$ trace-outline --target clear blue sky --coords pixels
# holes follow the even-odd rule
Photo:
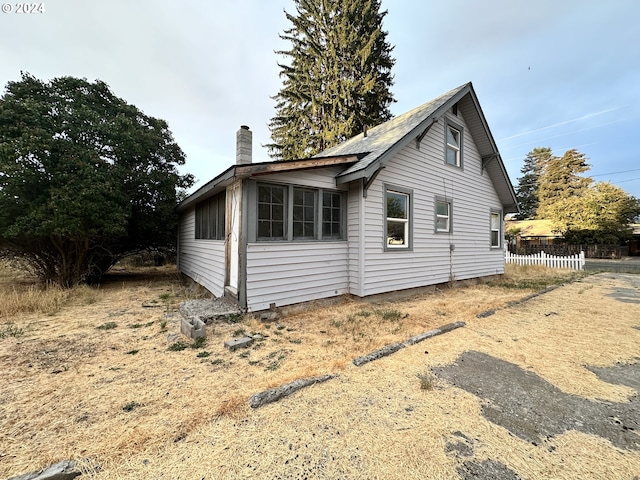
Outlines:
[[[384,26],[396,57],[393,113],[397,115],[471,80],[513,183],[517,181],[524,156],[535,146],[549,146],[558,156],[573,147],[585,153],[593,166],[589,174],[597,180],[608,180],[640,198],[640,41],[637,22],[640,17],[640,3],[636,0],[450,0],[446,2],[397,0],[381,0],[388,13]],[[65,75],[104,80],[116,94],[151,115],[167,120],[188,161],[182,171],[195,174],[201,185],[235,162],[235,133],[240,125],[249,125],[254,133],[254,161],[269,161],[264,145],[270,141],[267,125],[274,112],[273,96],[280,88],[277,50],[289,47],[277,35],[288,27],[283,10],[294,12],[292,0],[177,1],[153,0],[89,2],[85,0],[43,1],[44,13],[16,13],[17,3],[3,1],[3,7],[13,12],[0,13],[0,85],[18,79],[22,70],[44,80]]]

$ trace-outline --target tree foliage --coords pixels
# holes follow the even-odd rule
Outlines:
[[[579,197],[585,193],[592,182],[590,177],[581,176],[581,174],[589,170],[586,155],[573,149],[567,151],[562,157],[552,156],[545,162],[539,177],[539,185],[538,189],[539,203],[537,211],[537,218],[552,218],[552,212],[557,204],[572,197]]]
[[[291,44],[290,50],[276,52],[288,58],[288,63],[279,64],[284,85],[276,97],[276,115],[270,122],[272,144],[268,145],[272,157],[282,159],[306,158],[362,132],[365,126],[374,126],[391,118],[389,106],[395,101],[390,91],[393,81],[391,69],[395,62],[391,56],[392,48],[386,40],[387,33],[382,30],[382,23],[387,11],[380,12],[380,0],[295,0],[296,15],[284,13],[292,26],[279,36]]]
[[[115,96],[104,82],[62,77],[45,82],[23,73],[20,81],[9,82],[0,101],[0,250],[25,259],[41,279],[68,286],[84,281],[95,281],[118,260],[128,253],[149,248],[161,248],[175,244],[177,221],[174,210],[179,189],[188,188],[193,182],[191,175],[180,175],[176,167],[184,163],[184,154],[173,139],[166,122],[146,115],[134,106]]]
[[[588,188],[579,196],[564,197],[549,208],[549,217],[553,219],[554,226],[563,236],[567,242],[578,244],[617,244],[624,240],[631,238],[632,230],[628,227],[640,213],[640,201],[629,195],[622,189],[608,182],[597,182]]]
[[[537,147],[528,153],[524,160],[523,166],[520,171],[524,175],[518,179],[518,184],[516,188],[516,193],[520,207],[520,212],[514,217],[518,220],[524,220],[536,218],[539,201],[539,184],[540,176],[545,166],[553,156],[550,147]]]
[[[524,175],[520,178],[516,189],[520,203],[521,212],[516,218],[520,220],[537,218],[551,220],[555,230],[563,235],[564,239],[570,243],[595,244],[617,244],[631,237],[629,226],[640,213],[640,201],[616,186],[606,182],[593,182],[592,178],[582,175],[590,169],[584,154],[574,149],[566,151],[562,157],[553,155],[551,149],[546,147],[537,147],[527,154],[521,171]]]

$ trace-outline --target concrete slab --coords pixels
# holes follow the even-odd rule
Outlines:
[[[208,299],[189,300],[181,303],[179,307],[179,311],[184,318],[191,319],[197,319],[206,324],[216,321],[221,321],[237,319],[243,312],[241,308],[236,304],[222,298]]]

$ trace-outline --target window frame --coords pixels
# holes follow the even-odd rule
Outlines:
[[[319,234],[322,240],[327,241],[339,241],[346,240],[346,229],[345,225],[346,219],[346,210],[347,206],[346,199],[346,192],[323,189],[318,193],[320,208]],[[335,207],[333,202],[334,194],[340,198],[340,203],[339,207]],[[337,209],[340,213],[340,217],[338,221],[333,220],[333,211]],[[325,237],[325,222],[331,226],[331,233]],[[330,205],[325,204],[325,194],[331,195],[331,200]],[[324,215],[327,208],[331,213],[331,217],[327,222]],[[337,236],[333,234],[333,226],[338,224],[338,234]]]
[[[434,202],[434,233],[439,234],[449,234],[453,233],[453,202],[451,198],[440,196],[436,196]],[[438,213],[438,203],[443,203],[448,205],[448,216],[446,217],[448,221],[448,229],[446,230],[438,228],[438,220],[444,217]]]
[[[194,209],[194,240],[224,240],[226,237],[226,191],[222,191],[197,203]]]
[[[444,163],[449,166],[463,169],[463,155],[464,133],[464,128],[457,123],[447,118],[444,124]],[[448,142],[448,138],[449,128],[457,132],[459,145],[456,147]],[[450,149],[456,151],[456,163],[450,163],[448,160],[448,154]]]
[[[503,248],[504,242],[503,224],[502,215],[502,211],[495,209],[491,209],[489,219],[490,217],[489,223],[490,245],[490,249],[499,249]],[[498,222],[498,228],[496,231],[493,227],[493,220],[494,216],[497,216]],[[494,238],[494,234],[497,230],[497,245],[493,243]]]
[[[288,218],[292,218],[288,210],[288,197],[289,192],[286,186],[274,184],[258,184],[256,187],[256,213],[255,232],[257,241],[285,241],[288,237],[289,230],[288,227]],[[260,219],[260,187],[264,187],[274,189],[278,188],[282,190],[283,197],[282,208],[282,220],[275,220],[282,223],[283,232],[282,236],[260,236],[260,221],[267,221],[271,223],[270,230],[272,233],[273,229],[273,210],[271,206],[270,211],[270,215],[269,219]],[[275,205],[271,202],[267,204],[272,206]],[[268,203],[261,202],[265,205]]]
[[[383,184],[383,243],[384,251],[412,251],[413,247],[413,203],[414,199],[413,190],[388,184]],[[388,193],[392,193],[406,196],[407,200],[406,213],[406,220],[388,216],[387,205],[387,197]],[[402,221],[405,225],[405,236],[406,240],[405,244],[398,245],[389,243],[389,228],[388,221]]]
[[[291,223],[292,241],[303,241],[316,240],[318,237],[318,216],[319,212],[318,201],[318,194],[317,189],[293,186],[291,200],[289,207],[291,210]],[[308,206],[305,202],[307,198],[303,196],[303,204],[296,204],[296,192],[309,193],[313,195],[313,209],[311,221],[310,219],[309,221],[305,211]],[[305,225],[310,223],[312,221],[312,235],[304,235]],[[296,236],[296,224],[302,224],[303,235]],[[296,208],[301,206],[302,210],[302,218],[297,220]]]
[[[249,196],[249,204],[254,206],[249,212],[249,228],[248,237],[250,242],[286,243],[299,242],[346,241],[347,237],[346,221],[347,217],[347,192],[343,190],[338,190],[293,184],[287,184],[265,181],[254,181],[250,181]],[[282,188],[284,192],[284,235],[280,237],[271,237],[259,236],[259,195],[260,187]],[[296,191],[312,192],[314,196],[313,229],[313,237],[307,236],[294,236],[294,222],[297,222],[294,210],[294,199]],[[325,212],[324,197],[325,193],[340,195],[340,203],[339,207],[340,217],[338,222],[331,222],[334,227],[338,223],[338,234],[333,234],[327,237],[323,236]],[[332,203],[331,207],[335,210]]]

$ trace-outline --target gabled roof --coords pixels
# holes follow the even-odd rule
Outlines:
[[[462,115],[482,157],[483,167],[489,174],[506,213],[518,212],[517,199],[509,178],[470,81],[410,111],[368,130],[366,134],[362,133],[336,146],[322,152],[315,158],[339,155],[357,155],[362,158],[337,176],[337,183],[340,184],[359,179],[370,180],[390,159],[410,142],[420,137],[452,107],[457,104]]]
[[[363,179],[368,182],[385,166],[388,161],[411,141],[422,138],[433,124],[441,119],[447,110],[457,104],[482,158],[483,169],[487,172],[492,181],[506,214],[518,211],[516,195],[482,111],[471,83],[469,82],[442,95],[412,110],[368,130],[366,135],[360,134],[309,159],[257,163],[248,165],[235,165],[229,168],[190,195],[177,206],[178,211],[183,210],[197,202],[221,191],[236,178],[246,178],[252,175],[274,173],[280,171],[293,171],[326,166],[345,165],[346,169],[336,176],[336,184],[341,185],[354,180]]]

